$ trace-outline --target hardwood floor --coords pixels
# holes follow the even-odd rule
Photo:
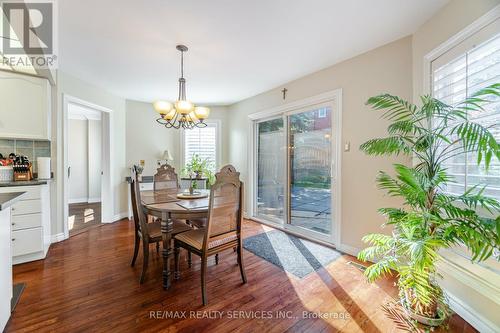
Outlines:
[[[391,278],[374,285],[366,283],[361,271],[348,263],[353,257],[344,255],[324,269],[300,279],[245,250],[244,257],[248,282],[243,286],[233,250],[221,253],[219,266],[210,259],[208,271],[208,307],[201,306],[200,276],[200,260],[193,255],[193,267],[188,269],[185,250],[182,254],[181,280],[173,282],[172,288],[165,292],[161,287],[161,260],[152,247],[147,280],[143,285],[139,284],[142,255],[138,259],[135,268],[130,267],[133,247],[133,223],[125,220],[112,224],[106,224],[79,234],[66,241],[52,245],[46,260],[14,266],[14,282],[26,282],[26,289],[6,329],[7,332],[160,332],[286,332],[397,332],[393,324],[385,316],[379,305],[397,294]],[[475,330],[456,314],[450,321],[449,328],[451,332],[474,332]],[[244,221],[244,237],[272,229],[250,221]],[[303,311],[310,316],[320,313],[331,318],[303,318]],[[280,313],[286,318],[276,318]]]
[[[69,235],[73,236],[87,230],[89,228],[94,227],[101,224],[101,202],[95,203],[83,203],[69,204]]]

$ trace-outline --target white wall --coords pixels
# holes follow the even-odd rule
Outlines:
[[[157,166],[157,161],[163,154],[164,150],[169,150],[174,160],[172,163],[179,175],[182,168],[181,163],[181,146],[180,142],[181,138],[181,131],[177,129],[168,129],[156,122],[158,115],[153,109],[152,104],[136,101],[126,100],[126,159],[127,167],[131,167],[134,164],[138,164],[140,160],[145,160],[145,168],[142,175],[151,176],[155,174]],[[229,146],[227,138],[228,137],[227,124],[227,107],[211,106],[210,120],[220,120],[222,128],[221,129],[221,163],[225,165],[228,161],[228,150]]]
[[[454,310],[482,332],[500,332],[500,318],[498,314],[500,310],[500,275],[478,264],[473,264],[468,260],[448,251],[443,254],[447,259],[439,265],[444,279],[443,284],[450,296]],[[424,73],[424,56],[455,35],[500,3],[498,0],[452,0],[414,33],[412,42],[413,56],[413,87],[414,101],[419,102],[418,97],[429,92],[424,90],[424,80],[429,79],[428,73]]]
[[[125,158],[126,131],[125,126],[125,99],[110,93],[105,89],[83,81],[59,70],[57,76],[57,85],[53,92],[53,105],[52,124],[53,128],[52,139],[52,165],[55,175],[55,180],[52,184],[51,194],[52,200],[52,224],[52,234],[59,238],[63,231],[64,222],[63,217],[63,178],[67,172],[63,168],[63,135],[62,131],[63,123],[63,95],[65,94],[112,110],[110,117],[111,129],[111,178],[113,197],[113,208],[114,220],[127,215],[127,188],[124,179],[128,173]]]
[[[378,170],[392,170],[392,163],[409,163],[406,159],[367,156],[358,149],[359,145],[371,138],[385,136],[387,123],[380,119],[380,112],[371,111],[364,103],[371,96],[386,92],[398,95],[406,99],[411,99],[412,90],[411,81],[411,38],[407,37],[299,79],[285,84],[270,91],[229,106],[229,159],[241,173],[244,182],[248,181],[248,140],[253,136],[248,130],[248,115],[252,113],[340,88],[343,92],[342,142],[351,142],[351,152],[342,152],[342,175],[341,179],[342,195],[342,213],[341,228],[342,250],[354,252],[364,246],[360,237],[371,232],[380,232],[380,226],[385,220],[376,212],[379,207],[388,207],[400,204],[393,199],[389,198],[376,188],[375,180]],[[283,102],[281,90],[285,86],[288,90],[287,100]],[[252,185],[248,184],[246,196],[248,208],[248,189]]]
[[[83,202],[87,202],[89,194],[88,189],[89,178],[88,157],[89,153],[88,136],[88,125],[87,120],[71,119],[68,122],[68,142],[69,146],[68,153],[68,162],[71,169],[69,180],[69,203]]]
[[[68,138],[69,142],[68,157],[68,162],[71,169],[71,174],[69,178],[69,203],[92,202],[101,202],[101,187],[102,133],[101,120],[85,119],[68,119]]]
[[[88,198],[89,202],[97,202],[101,201],[101,193],[102,149],[102,124],[101,120],[96,120],[91,119],[87,120],[88,134],[88,179],[89,177],[88,186]]]

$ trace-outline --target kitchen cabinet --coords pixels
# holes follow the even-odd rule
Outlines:
[[[11,212],[9,208],[0,211],[0,331],[2,331],[10,317],[11,307],[10,301],[12,297],[12,269],[11,246],[10,241],[11,235],[10,216]]]
[[[41,184],[43,185],[25,186],[18,186],[0,187],[0,193],[25,192],[27,193],[17,202],[12,205],[11,210],[11,214],[12,236],[11,240],[12,246],[12,258],[13,264],[17,264],[37,260],[44,259],[46,255],[51,242],[50,209],[50,195],[49,184]]]
[[[29,139],[40,140],[51,140],[50,118],[51,112],[51,88],[50,83],[46,79],[10,72],[0,71],[0,137],[7,138]]]
[[[12,252],[11,239],[12,235],[11,208],[15,203],[23,197],[24,193],[22,192],[11,192],[9,193],[0,193],[0,331],[3,331],[9,319],[11,312],[11,300],[13,296],[12,260]]]

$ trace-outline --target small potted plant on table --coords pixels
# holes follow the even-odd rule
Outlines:
[[[215,178],[214,174],[212,170],[214,169],[213,164],[208,158],[201,158],[198,154],[194,154],[190,160],[185,166],[182,171],[185,176],[189,177],[190,181],[190,188],[189,188],[191,195],[198,186],[197,180],[201,180],[204,176],[207,180],[208,185],[214,184]]]

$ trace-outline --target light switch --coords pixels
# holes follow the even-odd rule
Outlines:
[[[346,142],[344,146],[344,150],[345,152],[349,152],[350,150],[350,142]]]

